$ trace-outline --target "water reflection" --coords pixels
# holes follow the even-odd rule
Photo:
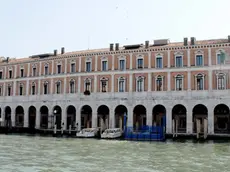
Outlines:
[[[5,135],[0,135],[0,172],[9,172],[13,171],[34,172],[69,172],[73,171],[86,172],[139,172],[185,172],[216,171],[227,172],[230,168],[230,151],[228,143],[215,143],[211,142],[203,143],[193,143],[192,141],[180,142],[174,142],[170,141],[166,142],[141,142],[119,141],[114,141],[87,139],[50,138],[48,137],[36,137]]]

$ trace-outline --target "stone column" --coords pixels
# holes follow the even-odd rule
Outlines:
[[[172,132],[172,107],[167,107],[166,112],[166,132],[167,134],[171,134]]]
[[[151,68],[151,52],[148,52],[148,68]]]
[[[62,108],[62,125],[64,122],[64,126],[63,124],[62,126],[65,131],[67,127],[66,128],[67,124],[67,117],[66,108],[68,107],[65,106],[60,107]]]
[[[97,124],[97,114],[98,113],[94,112],[92,114],[92,128],[98,127]]]
[[[193,132],[193,120],[192,107],[188,106],[187,108],[186,121],[186,133],[188,134],[192,134]]]
[[[112,56],[112,70],[114,70],[114,59],[115,61],[114,57],[114,53]]]
[[[167,61],[168,61],[167,67],[170,68],[171,66],[170,51],[169,49],[168,52],[168,57]],[[164,69],[164,65],[163,63],[163,67]]]
[[[40,118],[41,120],[40,110],[38,107],[36,110],[36,127],[34,128],[39,129],[40,129]]]
[[[115,109],[113,108],[109,108],[111,109],[110,112],[109,117],[110,115],[109,120],[109,128],[115,128]]]
[[[94,93],[97,93],[97,84],[98,86],[97,81],[97,75],[95,75],[94,78],[94,91],[93,89]]]
[[[79,71],[77,72],[81,72],[81,57],[79,57]]]
[[[27,106],[24,110],[24,128],[28,128],[29,124],[28,126],[29,118],[28,120],[29,116],[28,110]]]
[[[133,75],[131,73],[129,76],[129,92],[132,92],[133,90]]]
[[[212,70],[209,70],[208,73],[208,78],[209,88],[208,88],[210,92],[212,89],[212,82],[213,84],[212,78],[213,80],[212,75]]]
[[[212,61],[211,52],[211,48],[209,48],[208,51],[208,66],[212,66]]]
[[[130,67],[129,65],[130,71],[133,67],[133,63],[132,65],[133,59],[132,53],[130,53]]]
[[[96,55],[95,58],[95,71],[97,71],[98,65],[97,66],[98,60],[98,55]]]
[[[80,106],[76,113],[76,124],[78,124],[78,126],[77,130],[80,131],[81,129],[81,108]],[[77,127],[77,126],[76,125],[76,127]]]
[[[167,85],[168,83],[167,87],[167,91],[171,91],[171,73],[169,72],[167,72]],[[162,84],[164,85],[164,83]],[[164,90],[164,86],[163,87]]]
[[[16,120],[15,115],[16,115],[15,112],[15,108],[12,108],[11,111],[11,117],[12,127],[15,127],[15,118]]]
[[[187,52],[187,59],[188,57],[187,61],[188,59],[187,63],[187,67],[190,67],[191,66],[190,61],[190,49],[188,49]]]
[[[148,92],[151,92],[152,88],[152,84],[151,73],[148,73]]]
[[[214,134],[214,112],[213,112],[215,107],[210,105],[206,108],[208,108],[208,134]]]
[[[111,92],[114,93],[114,74],[111,74]]]
[[[150,103],[147,108],[147,113],[146,111],[147,115],[147,124],[148,126],[152,126],[152,119],[153,121],[152,116],[152,107]]]
[[[187,83],[188,87],[188,91],[191,91],[191,71],[188,71],[188,78],[187,82],[189,83]]]
[[[127,119],[127,127],[133,127],[133,109],[130,105],[129,107],[126,108],[128,108]]]

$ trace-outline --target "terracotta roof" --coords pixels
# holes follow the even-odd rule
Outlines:
[[[71,55],[78,54],[91,53],[104,52],[109,51],[109,48],[102,48],[100,49],[96,49],[84,50],[69,52],[67,52],[63,55]],[[213,44],[224,43],[228,43],[228,39],[214,39],[210,40],[196,40],[195,45],[202,45]],[[183,42],[173,42],[166,45],[157,46],[153,46],[151,43],[150,46],[152,48],[160,48],[172,46],[183,46]],[[31,61],[32,59],[28,57],[24,57],[26,58],[10,58],[10,59],[9,63],[22,62]],[[139,49],[143,49],[145,48],[144,44],[142,47],[138,48]],[[124,47],[119,47],[120,50],[124,50]],[[189,40],[188,42],[188,46],[190,44]],[[62,54],[58,54],[59,57]]]

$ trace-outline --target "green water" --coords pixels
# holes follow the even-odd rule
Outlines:
[[[99,140],[89,139],[73,139],[63,138],[41,137],[22,136],[10,135],[0,135],[0,172],[83,172],[164,172],[230,172],[230,143],[204,143],[206,144],[193,143],[190,141],[183,143],[173,142],[169,142],[164,143],[160,142],[142,142],[120,141]]]

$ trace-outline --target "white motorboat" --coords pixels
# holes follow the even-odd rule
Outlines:
[[[105,138],[110,139],[118,138],[122,136],[122,130],[119,128],[114,128],[112,129],[107,129],[101,134],[101,138],[107,139]]]
[[[75,135],[78,137],[87,138],[93,138],[97,136],[99,129],[97,128],[86,128],[84,129],[83,129]]]

